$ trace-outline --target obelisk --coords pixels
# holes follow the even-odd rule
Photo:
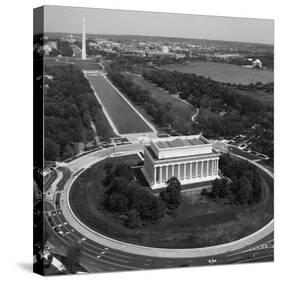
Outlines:
[[[83,17],[82,24],[82,60],[85,60],[86,58],[86,27],[85,20]]]

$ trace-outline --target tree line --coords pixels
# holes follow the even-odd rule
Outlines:
[[[94,142],[94,133],[90,123],[93,121],[97,129],[98,135],[105,138],[111,135],[111,129],[103,113],[100,105],[93,94],[92,90],[87,79],[83,75],[82,71],[73,65],[50,65],[46,64],[44,70],[45,77],[44,84],[44,131],[45,137],[44,142],[45,160],[64,160],[78,153],[78,143],[82,142],[85,144],[90,141]]]
[[[142,72],[144,77],[173,94],[179,94],[180,97],[200,109],[200,113],[197,119],[197,123],[195,126],[209,138],[224,138],[229,139],[237,135],[246,133],[253,125],[257,124],[260,126],[267,125],[264,128],[266,132],[266,142],[260,142],[259,147],[262,153],[266,151],[271,157],[273,154],[273,108],[251,97],[240,94],[216,81],[194,74],[182,73],[175,71],[172,72],[164,70],[147,69]],[[253,145],[260,140],[257,138],[252,140]]]
[[[108,76],[111,80],[121,91],[123,93],[131,99],[135,104],[140,105],[144,108],[148,115],[150,115],[157,126],[160,127],[168,126],[180,133],[185,134],[190,133],[191,127],[191,122],[186,122],[187,117],[183,120],[182,116],[178,115],[176,108],[174,107],[172,103],[166,102],[164,103],[153,98],[149,90],[145,90],[140,87],[133,82],[131,78],[114,69],[110,69],[108,72]]]
[[[261,180],[256,168],[247,162],[239,160],[234,159],[228,154],[223,154],[220,159],[219,167],[224,176],[223,178],[215,180],[212,185],[212,189],[210,193],[207,193],[206,190],[202,190],[202,195],[207,195],[213,198],[221,198],[228,199],[231,203],[238,204],[246,204],[250,205],[257,202],[261,200],[262,191]]]
[[[149,188],[140,186],[134,179],[132,169],[126,164],[119,164],[114,166],[109,162],[105,164],[106,176],[103,183],[107,189],[104,196],[103,204],[104,208],[118,218],[120,222],[129,228],[136,228],[145,225],[147,225],[158,222],[168,211],[177,209],[181,202],[182,201],[181,188],[180,182],[173,176],[167,183],[166,189],[162,190],[158,196],[154,195]]]
[[[61,55],[63,57],[72,57],[73,55],[73,51],[71,47],[69,42],[67,41],[65,41],[57,40],[57,49],[52,49],[50,53],[49,54],[50,56],[55,57],[59,55]]]

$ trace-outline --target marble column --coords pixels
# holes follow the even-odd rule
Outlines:
[[[216,160],[216,175],[218,175],[218,160]]]

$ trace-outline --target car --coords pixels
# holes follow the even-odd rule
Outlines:
[[[214,264],[218,261],[216,259],[212,258],[208,260],[208,263],[210,264]]]
[[[253,253],[248,256],[249,259],[254,258],[258,256],[258,253]]]
[[[59,230],[57,233],[59,236],[64,237],[65,237],[65,233],[63,231]]]
[[[240,145],[239,148],[244,149],[248,146],[248,145],[244,143]]]
[[[184,265],[180,265],[180,267],[189,267],[191,265],[187,264],[182,264]]]

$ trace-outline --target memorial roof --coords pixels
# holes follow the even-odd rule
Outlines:
[[[150,145],[146,146],[145,147],[150,156],[153,160],[154,161],[166,162],[170,162],[176,160],[187,160],[196,159],[209,158],[220,155],[219,154],[214,148],[210,153],[202,154],[198,154],[186,156],[178,156],[159,159],[151,147]]]
[[[174,148],[192,146],[200,145],[209,144],[199,136],[200,137],[186,138],[181,138],[181,137],[170,139],[158,140],[153,142],[159,149]]]

